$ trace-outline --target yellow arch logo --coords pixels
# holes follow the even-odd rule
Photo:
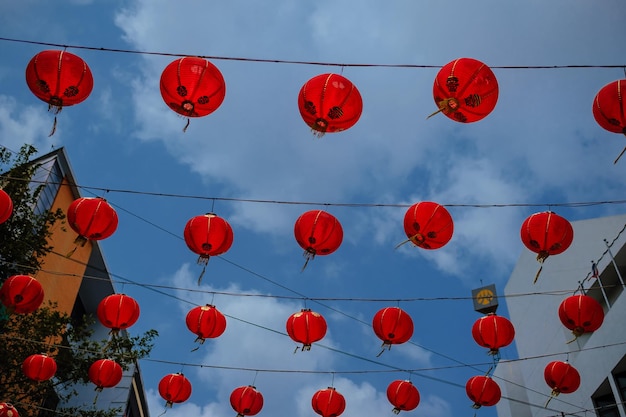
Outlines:
[[[476,302],[479,304],[484,305],[488,305],[493,301],[494,297],[494,293],[489,289],[481,289],[476,295]]]

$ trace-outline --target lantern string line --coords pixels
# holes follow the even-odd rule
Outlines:
[[[191,56],[213,60],[249,62],[280,64],[308,65],[317,66],[331,66],[343,68],[346,67],[362,67],[403,68],[442,68],[444,65],[424,64],[385,64],[363,63],[345,63],[275,59],[259,58],[235,57],[194,54],[161,52],[155,51],[147,51],[79,45],[64,44],[4,37],[0,37],[0,41],[53,47],[116,53],[176,57]],[[579,69],[602,68],[608,69],[621,68],[626,68],[626,64],[571,64],[569,65],[512,65],[498,66],[490,65],[490,68],[497,69],[512,69],[516,70],[525,69]]]

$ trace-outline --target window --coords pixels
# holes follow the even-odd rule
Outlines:
[[[615,399],[612,393],[607,394],[593,398],[593,400],[597,416],[600,417],[619,417],[619,411],[618,411]]]

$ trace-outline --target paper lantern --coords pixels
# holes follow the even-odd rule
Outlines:
[[[25,359],[22,364],[22,372],[30,379],[39,382],[50,380],[55,374],[57,370],[57,365],[55,360],[51,357],[44,354],[34,354]]]
[[[578,295],[573,295],[563,300],[559,307],[558,312],[559,318],[564,326],[570,330],[576,338],[585,333],[592,332],[600,328],[604,319],[604,312],[602,307],[598,301],[592,297],[580,294]]]
[[[507,318],[491,313],[476,320],[472,327],[472,335],[477,344],[490,349],[488,353],[494,355],[498,354],[500,348],[507,346],[513,341],[515,334],[514,326]]]
[[[186,324],[189,330],[197,336],[196,341],[202,344],[208,338],[216,338],[222,335],[226,328],[226,318],[215,306],[208,304],[201,306],[196,306],[189,311],[186,316]]]
[[[382,345],[383,349],[378,355],[379,357],[385,349],[390,349],[392,344],[401,344],[406,342],[412,337],[414,329],[413,322],[409,314],[398,307],[389,307],[379,310],[375,315],[372,322],[374,333],[383,341]]]
[[[420,248],[432,250],[440,248],[447,244],[452,238],[454,227],[453,219],[447,209],[443,206],[434,202],[425,201],[414,204],[406,211],[404,218],[404,230],[409,240],[401,243],[399,246],[409,241]]]
[[[492,406],[498,403],[501,398],[501,391],[499,386],[490,376],[474,376],[467,381],[466,386],[466,394],[473,403],[472,407],[477,409],[483,406]]]
[[[349,79],[337,74],[328,73],[318,75],[308,80],[301,88],[298,98],[298,108],[304,121],[319,138],[326,133],[338,132],[346,130],[355,125],[361,116],[363,105],[361,96],[355,85]]]
[[[232,407],[237,413],[237,417],[250,416],[258,414],[262,409],[264,400],[262,394],[252,384],[247,386],[241,386],[234,389],[230,396],[230,403]]]
[[[123,371],[121,366],[113,360],[109,359],[99,359],[90,366],[88,373],[89,380],[95,385],[97,391],[101,391],[105,388],[111,388],[116,386],[121,380],[123,376]]]
[[[224,79],[218,68],[213,64],[205,59],[197,57],[184,57],[171,62],[162,73],[160,81],[160,89],[163,100],[173,111],[187,118],[187,124],[183,130],[187,129],[191,117],[201,117],[209,115],[219,108],[225,98],[226,88]]]
[[[198,263],[206,265],[210,257],[222,254],[229,250],[233,242],[234,235],[231,227],[227,221],[213,213],[206,213],[208,214],[192,217],[186,224],[184,231],[184,239],[189,249],[193,252],[199,255]]]
[[[304,256],[306,259],[303,270],[310,261],[317,255],[325,256],[335,252],[341,244],[343,239],[343,230],[341,225],[337,218],[327,212],[320,210],[313,210],[303,213],[296,221],[294,227],[294,233],[296,241],[304,250]]]
[[[129,328],[138,320],[140,313],[140,309],[138,303],[130,296],[123,294],[113,294],[104,298],[99,304],[97,310],[97,316],[102,325],[111,329],[111,334],[117,334],[121,330]]]
[[[325,389],[318,390],[312,397],[312,409],[318,414],[323,417],[336,417],[342,414],[345,410],[346,404],[344,396],[337,391],[334,387],[329,387]]]
[[[90,95],[93,89],[93,78],[90,68],[83,59],[67,51],[47,50],[38,53],[31,59],[26,68],[26,83],[33,94],[38,98],[48,104],[48,110],[57,115],[64,107],[71,106],[82,102]],[[56,131],[56,117],[50,136]]]
[[[11,198],[4,190],[0,189],[0,224],[4,223],[11,217],[13,210],[13,203]]]
[[[303,343],[302,351],[310,350],[312,344],[320,340],[325,336],[327,329],[327,323],[322,315],[309,309],[302,309],[302,310],[291,315],[286,322],[286,330],[291,339],[297,343]]]
[[[73,201],[68,208],[67,219],[69,225],[79,236],[74,240],[77,245],[84,246],[87,240],[100,240],[108,238],[116,231],[118,224],[118,217],[115,210],[105,199],[98,197],[93,198],[83,197]]]
[[[0,417],[19,417],[19,414],[12,404],[4,402],[3,402],[1,403],[0,404]]]
[[[42,285],[34,278],[27,275],[15,275],[6,279],[0,290],[0,302],[7,308],[10,313],[27,314],[32,312],[39,308],[43,301],[44,297],[44,291]]]
[[[626,135],[626,101],[623,96],[626,91],[626,78],[609,83],[599,90],[594,99],[592,109],[593,115],[597,123],[606,130],[613,133],[620,133]],[[614,161],[615,164],[626,151],[626,146]]]
[[[409,380],[394,380],[388,386],[386,392],[388,400],[394,407],[392,410],[393,413],[398,414],[402,411],[411,411],[417,407],[420,401],[420,397],[419,392],[415,386]]]
[[[550,399],[553,397],[557,396],[561,393],[571,393],[576,391],[580,385],[581,380],[578,371],[573,366],[566,362],[560,361],[552,361],[544,368],[544,377],[547,384],[552,390]]]
[[[568,220],[550,211],[534,213],[524,221],[521,227],[520,233],[523,244],[531,251],[537,253],[537,261],[541,264],[533,282],[536,282],[542,269],[544,261],[550,256],[559,254],[568,249],[573,240],[574,234],[572,226]]]
[[[459,58],[443,66],[435,78],[433,89],[434,100],[439,110],[429,116],[430,117],[440,112],[452,120],[463,123],[469,123],[479,121],[491,113],[495,107],[498,99],[499,88],[495,75],[487,65],[473,58]]]
[[[191,395],[192,391],[192,386],[189,380],[181,373],[173,373],[165,376],[161,379],[158,385],[158,389],[159,393],[164,400],[166,400],[166,407],[171,407],[175,403],[181,403],[187,401]]]

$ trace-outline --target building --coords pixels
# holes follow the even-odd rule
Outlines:
[[[626,273],[626,214],[572,222],[574,230],[574,242],[565,252],[547,258],[537,282],[532,283],[539,267],[535,253],[528,250],[523,251],[504,289],[504,296],[510,319],[515,327],[515,345],[519,359],[501,360],[492,375],[501,388],[502,398],[496,406],[498,417],[555,416],[626,416],[626,324],[626,296],[623,277]],[[564,299],[574,294],[580,288],[601,303],[605,314],[601,327],[593,333],[585,333],[577,338],[561,322],[558,315],[558,307]],[[544,370],[547,364],[556,360],[566,361],[577,369],[581,377],[581,384],[575,392],[551,397],[551,390],[544,378]],[[592,261],[597,263],[597,279],[592,272]]]

